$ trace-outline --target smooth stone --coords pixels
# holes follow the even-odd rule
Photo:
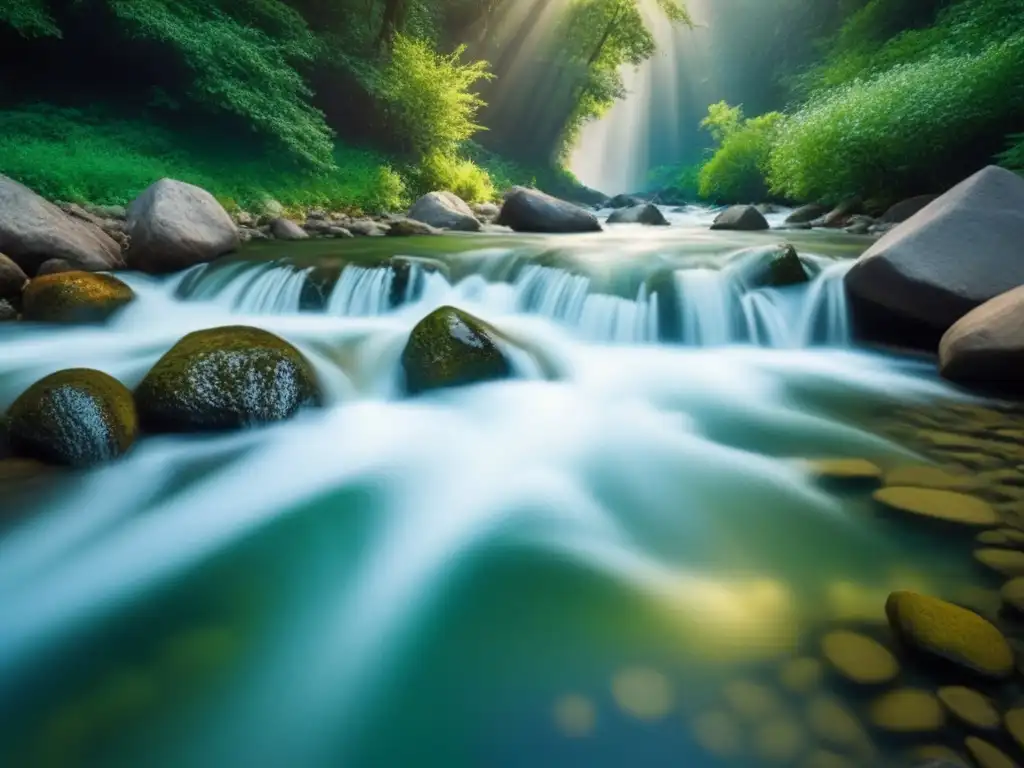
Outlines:
[[[556,726],[562,734],[570,738],[578,738],[586,736],[592,733],[596,724],[596,710],[593,703],[587,698],[577,695],[565,695],[557,701],[554,708],[554,719]]]
[[[881,644],[869,637],[845,630],[827,633],[822,640],[822,651],[825,658],[840,675],[851,682],[868,685],[885,683],[894,679],[899,671],[899,666],[894,656]]]
[[[965,741],[965,745],[971,756],[980,768],[1017,768],[1017,763],[996,747],[978,737],[968,737]]]
[[[977,543],[990,547],[999,547],[1015,549],[1020,548],[1024,548],[1024,531],[1010,528],[1004,528],[1002,529],[982,532],[976,538]]]
[[[746,231],[769,230],[769,224],[762,214],[753,206],[747,205],[735,205],[718,214],[711,226],[711,230],[731,230]]]
[[[951,491],[908,487],[885,487],[874,492],[873,499],[890,508],[927,518],[969,526],[985,527],[997,525],[1001,519],[997,511],[988,503],[975,497]]]
[[[909,646],[927,654],[953,663],[989,678],[1002,679],[1012,674],[1014,667],[1013,654],[1004,636],[994,625],[977,614],[948,602],[936,598],[905,591],[891,593],[886,603],[886,613],[893,631]]]
[[[19,317],[19,313],[16,307],[9,301],[5,299],[0,299],[0,322],[5,322],[16,321]]]
[[[822,694],[814,697],[809,701],[806,710],[806,718],[812,734],[823,743],[831,747],[866,758],[873,754],[873,749],[869,735],[856,715],[839,699],[829,694]]]
[[[733,759],[743,754],[743,729],[734,717],[727,713],[719,711],[713,711],[698,716],[693,722],[691,728],[695,741],[703,750],[720,759]]]
[[[309,233],[307,232],[295,222],[282,217],[273,219],[269,224],[271,233],[277,240],[292,241],[304,240],[309,238]]]
[[[927,488],[938,490],[961,491],[969,491],[980,487],[977,479],[972,475],[961,473],[956,473],[940,467],[929,465],[903,465],[895,468],[885,474],[884,485],[889,486]]]
[[[755,753],[764,761],[774,763],[788,763],[796,759],[806,747],[806,738],[803,730],[797,721],[791,718],[783,716],[776,716],[771,720],[766,722],[755,729],[753,739]]]
[[[899,689],[884,694],[871,703],[869,710],[869,717],[872,724],[883,730],[894,733],[917,733],[937,731],[945,724],[945,714],[937,698],[927,691],[914,689]]]
[[[105,321],[135,299],[135,293],[126,283],[111,275],[91,272],[73,271],[37,277],[29,282],[22,295],[22,318],[27,321],[51,323],[97,323]]]
[[[1019,613],[1024,614],[1024,577],[1017,577],[1005,583],[1001,589],[1000,593],[1003,603]]]
[[[450,191],[434,191],[420,197],[407,213],[408,218],[422,222],[436,228],[463,231],[477,231],[481,230],[481,224],[467,203]]]
[[[952,715],[968,725],[977,728],[987,730],[998,728],[1000,723],[1000,715],[989,699],[975,690],[961,686],[950,686],[941,688],[937,692],[938,699]]]
[[[806,657],[791,660],[785,663],[780,672],[780,681],[783,686],[794,693],[805,694],[810,693],[820,686],[823,676],[823,664],[815,658]]]
[[[878,480],[883,473],[880,467],[865,459],[850,458],[852,459],[823,459],[809,460],[808,463],[811,473],[817,477],[826,480]]]
[[[777,694],[766,686],[756,683],[741,680],[728,683],[722,690],[723,697],[731,709],[742,718],[749,721],[754,721],[767,719],[778,712],[781,706],[781,701]]]
[[[1024,576],[1024,552],[1012,550],[992,548],[974,550],[974,556],[977,561],[1003,576],[1010,577]]]

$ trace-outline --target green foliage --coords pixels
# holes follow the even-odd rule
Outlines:
[[[0,22],[11,26],[25,37],[37,37],[48,36],[61,37],[61,32],[47,6],[46,0],[3,0],[0,4]]]
[[[765,199],[769,194],[767,177],[771,153],[786,119],[781,113],[775,112],[744,120],[741,107],[731,107],[724,102],[709,106],[709,114],[701,125],[712,133],[719,145],[712,156],[700,169],[698,177],[698,193],[701,198],[722,202],[753,202]]]
[[[708,115],[701,121],[700,126],[709,132],[716,144],[720,145],[732,134],[742,126],[744,119],[744,115],[741,106],[732,107],[724,100],[708,106]]]
[[[700,163],[690,165],[674,165],[657,167],[648,172],[647,181],[650,188],[661,190],[670,190],[673,196],[693,201],[701,199],[699,191],[699,176],[701,168]]]
[[[1024,174],[1024,133],[1010,136],[1010,145],[998,158],[999,162],[1005,167],[1020,173]]]
[[[438,190],[451,191],[467,202],[488,202],[496,197],[495,189],[491,178],[487,171],[477,165],[471,160],[435,152],[423,157],[418,172],[418,191],[422,193]]]
[[[447,55],[438,53],[425,41],[399,34],[394,40],[390,62],[382,74],[379,93],[391,118],[400,126],[415,151],[424,157],[433,154],[452,155],[461,142],[470,137],[481,128],[474,121],[483,101],[469,89],[479,81],[489,79],[486,62],[479,61],[465,64],[461,62],[464,46]]]

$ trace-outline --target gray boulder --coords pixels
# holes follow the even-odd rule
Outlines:
[[[608,223],[630,223],[657,226],[669,226],[668,221],[657,206],[653,204],[642,204],[637,206],[615,210],[608,218]]]
[[[884,223],[897,224],[905,221],[917,213],[936,199],[938,195],[923,195],[904,200],[897,203],[892,206],[880,217],[879,222]]]
[[[728,230],[751,231],[765,230],[769,229],[769,224],[762,214],[754,206],[746,205],[736,205],[728,208],[717,216],[711,227],[712,230]]]
[[[348,221],[345,226],[353,236],[379,237],[386,235],[388,231],[388,227],[370,219],[356,219]]]
[[[495,203],[478,203],[470,206],[475,216],[485,222],[489,222],[494,220],[500,215],[500,209]]]
[[[0,300],[6,300],[15,305],[20,305],[21,295],[28,279],[25,273],[19,266],[0,252]]]
[[[811,203],[796,208],[785,220],[785,224],[809,224],[813,221],[823,216],[829,212],[829,207],[818,203]]]
[[[606,202],[605,207],[614,209],[631,208],[643,205],[645,201],[635,196],[623,194],[618,194]]]
[[[845,278],[859,331],[865,337],[932,348],[942,334],[975,307],[1024,283],[1024,179],[1011,172],[991,165],[962,182],[877,241],[858,260]]]
[[[77,270],[98,271],[122,268],[124,264],[118,244],[97,227],[68,215],[23,185],[0,174],[0,252],[4,253],[29,275],[34,275],[42,263],[50,259],[61,258],[73,264]]]
[[[436,228],[463,231],[480,231],[481,224],[467,204],[459,197],[449,191],[437,191],[426,194],[417,200],[408,213],[408,218],[425,223]]]
[[[944,377],[962,383],[1004,387],[1019,390],[1024,381],[1024,285],[994,298],[965,315],[944,334],[939,345],[940,371]]]
[[[863,209],[862,202],[857,198],[852,198],[842,202],[827,213],[812,222],[813,226],[831,228],[843,228],[849,225],[853,216]]]
[[[441,234],[440,230],[420,221],[413,219],[401,217],[397,217],[389,221],[389,228],[386,233],[388,236],[397,237],[432,235]]]
[[[757,246],[739,251],[730,257],[727,268],[747,290],[765,287],[780,287],[807,282],[809,278],[796,250],[792,245],[785,243],[763,246]]]
[[[496,223],[520,232],[556,233],[589,232],[601,231],[601,226],[594,214],[571,203],[556,198],[534,189],[515,187],[507,193],[498,219]]]
[[[309,235],[305,230],[296,223],[286,218],[279,217],[272,220],[269,225],[271,234],[277,239],[289,241],[294,241],[308,239]]]
[[[149,187],[129,206],[127,222],[131,245],[128,255],[129,267],[151,273],[165,273],[179,271],[198,264],[208,262],[239,247],[240,241],[236,227],[230,216],[210,193],[198,187],[182,182],[169,179],[162,179]]]

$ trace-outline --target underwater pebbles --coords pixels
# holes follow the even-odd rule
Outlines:
[[[1000,716],[994,705],[987,697],[972,689],[961,686],[949,686],[938,689],[937,695],[939,700],[950,714],[964,723],[972,727],[984,730],[992,730],[998,728],[1000,724]]]
[[[977,737],[968,737],[965,741],[965,745],[973,759],[980,768],[1018,768],[1017,763],[1011,759],[996,747]]]
[[[891,652],[872,638],[851,631],[839,630],[828,633],[824,636],[821,643],[823,655],[834,670],[847,680],[861,685],[875,685],[889,682],[895,678],[899,671],[898,662]]]
[[[889,732],[903,734],[932,732],[941,729],[945,722],[945,713],[938,699],[927,691],[907,688],[888,692],[872,702],[869,708],[869,718],[872,724],[878,728]]]
[[[999,514],[989,503],[970,495],[952,491],[913,487],[896,486],[883,488],[874,492],[873,498],[886,507],[918,516],[967,526],[990,527],[997,525],[1002,521]]]
[[[982,548],[974,551],[974,557],[978,562],[999,574],[1008,577],[1017,577],[1024,576],[1024,552],[1015,550],[995,548]]]

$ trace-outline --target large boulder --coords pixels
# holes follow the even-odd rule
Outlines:
[[[436,228],[463,231],[477,231],[481,230],[481,224],[467,204],[455,194],[447,191],[435,191],[427,194],[418,199],[408,213],[408,218],[425,223]]]
[[[68,215],[23,185],[0,174],[0,251],[6,254],[27,274],[34,275],[41,264],[49,259],[60,258],[73,263],[77,269],[92,271],[115,269],[124,266],[119,245],[97,227]]]
[[[412,395],[439,388],[467,385],[483,381],[507,378],[513,375],[513,366],[501,349],[498,332],[484,321],[453,307],[444,306],[431,313],[413,328],[401,358],[406,381],[406,390]]]
[[[809,224],[823,216],[829,212],[830,208],[822,204],[816,203],[811,203],[796,208],[785,220],[785,224]]]
[[[118,381],[103,372],[87,369],[69,369],[52,374],[35,383],[12,404],[7,414],[8,439],[14,455],[75,467],[90,466],[112,460],[124,454],[134,442],[138,431],[138,421],[131,392]]]
[[[104,274],[77,271],[50,274],[32,279],[22,293],[22,311],[24,320],[57,323],[83,323],[102,322],[133,300],[135,295],[132,289],[118,278]]]
[[[954,381],[1015,390],[1019,392],[1024,380],[1024,285],[986,302],[957,321],[943,336],[939,345],[940,369],[942,375]]]
[[[282,217],[279,217],[272,220],[269,225],[270,231],[274,238],[281,240],[290,241],[304,240],[309,238],[309,234],[295,222]]]
[[[728,230],[751,231],[765,230],[769,229],[769,225],[763,214],[754,206],[746,205],[736,205],[728,208],[718,215],[711,226],[711,230]]]
[[[231,429],[289,419],[302,407],[320,403],[321,396],[314,369],[298,350],[286,341],[264,330],[241,326],[229,326],[194,332],[184,337],[156,363],[137,388],[135,394],[142,426],[153,432],[171,432]]]
[[[22,292],[28,280],[24,271],[12,260],[0,253],[0,300],[5,300],[14,305],[20,305]]]
[[[655,204],[639,204],[641,205],[616,210],[607,218],[608,223],[629,223],[659,226],[668,226],[669,222]]]
[[[496,223],[521,232],[556,233],[589,232],[601,231],[601,226],[594,214],[568,202],[553,197],[537,190],[517,187],[507,193],[500,214]]]
[[[931,347],[955,322],[976,307],[1024,282],[1024,179],[1007,170],[991,166],[968,178],[881,238],[859,258],[845,278],[859,332],[867,338]]]
[[[162,179],[149,187],[129,206],[127,224],[131,245],[128,255],[129,267],[151,273],[165,273],[179,271],[198,264],[208,262],[239,247],[240,242],[236,226],[226,211],[209,192],[190,184],[169,179]]]

